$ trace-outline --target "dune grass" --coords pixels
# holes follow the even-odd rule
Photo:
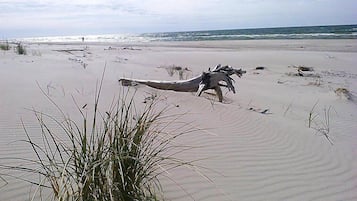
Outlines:
[[[165,110],[155,111],[156,100],[148,101],[142,112],[138,113],[134,101],[134,95],[130,96],[128,92],[124,93],[111,105],[110,110],[103,113],[99,111],[99,102],[101,91],[101,83],[98,91],[97,90],[92,113],[90,119],[81,107],[76,104],[82,120],[77,122],[67,116],[53,100],[44,93],[47,98],[58,108],[62,115],[62,120],[33,109],[41,130],[42,144],[34,141],[24,125],[24,128],[28,142],[37,158],[33,160],[27,159],[21,159],[32,164],[26,167],[20,166],[15,167],[1,166],[5,168],[40,175],[40,180],[36,182],[29,182],[36,185],[38,190],[33,195],[33,199],[44,189],[50,190],[50,197],[45,200],[75,201],[73,200],[86,201],[97,201],[164,200],[163,191],[159,179],[160,175],[164,177],[167,172],[178,167],[193,167],[192,162],[184,162],[174,156],[190,148],[186,147],[181,149],[172,144],[175,139],[191,131],[184,130],[175,134],[165,132],[165,128],[173,121],[167,120],[168,116],[162,116]],[[60,136],[58,130],[52,128],[54,123],[60,130]]]
[[[10,46],[7,40],[4,44],[2,42],[0,45],[0,49],[4,51],[6,51],[10,50]]]
[[[16,53],[20,55],[26,55],[27,53],[26,48],[22,45],[24,44],[18,43],[16,46]]]
[[[318,118],[318,115],[314,112],[316,111],[314,111],[317,104],[318,104],[318,100],[313,106],[309,113],[308,118],[308,128],[311,128],[312,123],[317,116]]]
[[[332,141],[330,136],[331,118],[331,109],[333,109],[332,105],[327,108],[325,107],[323,110],[323,114],[322,118],[316,111],[315,113],[315,109],[318,103],[318,100],[313,106],[309,113],[308,118],[308,128],[311,128],[315,130],[317,134],[319,134],[323,136],[328,140],[331,145],[333,145],[333,141]]]
[[[324,110],[323,119],[321,121],[319,126],[314,128],[316,131],[318,133],[325,137],[329,142],[332,146],[333,145],[333,141],[331,139],[330,134],[331,120],[330,122],[331,116],[331,112],[332,106],[329,106],[327,109],[325,106]]]

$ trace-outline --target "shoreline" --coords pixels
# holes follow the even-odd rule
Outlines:
[[[159,47],[192,48],[205,48],[241,50],[248,49],[263,49],[261,50],[273,49],[311,51],[323,51],[346,52],[357,52],[357,39],[276,39],[270,40],[263,39],[259,40],[218,40],[196,41],[166,41],[144,42],[23,42],[29,44],[58,45],[85,45],[108,46],[120,46],[153,47]]]

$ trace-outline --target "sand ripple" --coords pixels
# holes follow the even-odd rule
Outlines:
[[[209,115],[210,111],[215,114],[210,116],[212,120],[208,123],[203,120],[198,123],[196,115],[192,117],[197,124],[207,126],[207,135],[195,133],[191,135],[188,143],[203,146],[195,151],[195,155],[202,157],[210,156],[213,158],[202,161],[202,165],[207,166],[220,173],[207,172],[214,184],[202,185],[200,177],[196,175],[176,178],[178,182],[182,182],[182,186],[189,189],[194,187],[195,191],[188,191],[197,200],[254,200],[335,200],[342,197],[352,200],[356,197],[355,193],[357,172],[353,171],[357,163],[345,160],[345,150],[337,145],[332,146],[322,137],[317,135],[312,131],[306,128],[296,129],[289,127],[289,121],[284,126],[284,121],[277,122],[268,115],[250,112],[243,109],[232,111],[229,105],[217,106],[213,109],[201,102],[195,105],[198,109],[194,111],[204,111],[199,116]],[[183,200],[184,192],[178,193],[177,189],[170,192],[169,188],[167,193],[175,195],[172,200]],[[201,194],[211,195],[201,197]],[[223,185],[225,190],[222,190]]]

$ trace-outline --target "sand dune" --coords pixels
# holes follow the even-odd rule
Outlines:
[[[40,140],[37,134],[39,129],[33,114],[24,108],[33,108],[56,116],[58,112],[46,99],[38,87],[40,87],[75,119],[76,109],[71,96],[72,94],[80,105],[88,104],[89,110],[95,95],[95,84],[102,74],[105,64],[106,70],[103,91],[102,105],[105,109],[123,87],[116,81],[121,77],[131,77],[141,79],[179,80],[178,73],[170,77],[163,66],[177,65],[190,69],[189,76],[196,75],[219,63],[231,65],[248,71],[241,79],[235,77],[236,95],[224,90],[224,103],[219,103],[216,97],[206,93],[200,98],[191,93],[155,90],[145,86],[136,86],[136,99],[139,105],[151,94],[156,94],[160,100],[159,108],[169,107],[168,114],[184,114],[170,129],[174,129],[184,124],[186,128],[199,129],[179,139],[175,143],[197,147],[177,155],[184,160],[203,159],[196,162],[200,169],[210,180],[206,179],[191,169],[183,168],[171,171],[167,177],[162,178],[165,195],[168,200],[314,200],[357,200],[357,135],[357,99],[345,99],[334,92],[337,88],[346,88],[353,96],[357,96],[357,71],[356,67],[357,49],[356,40],[284,40],[282,41],[233,41],[148,43],[136,44],[26,44],[28,55],[17,55],[12,51],[0,52],[0,164],[9,163],[8,157],[34,157],[28,145],[20,141],[25,138],[21,120],[35,139]],[[8,184],[0,189],[0,201],[29,199],[30,185],[11,178]],[[313,67],[313,76],[296,76],[298,66]],[[310,112],[315,116],[309,129],[308,122]],[[20,175],[32,179],[38,179],[32,175]],[[330,129],[325,136],[321,128]],[[265,70],[254,70],[259,66],[263,66]],[[74,49],[82,51],[56,51]],[[0,179],[0,186],[4,184]],[[328,136],[333,144],[329,143]]]

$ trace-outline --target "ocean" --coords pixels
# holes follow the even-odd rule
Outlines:
[[[115,34],[93,35],[62,36],[40,37],[17,39],[19,40],[31,42],[80,42],[83,36],[86,42],[140,42],[163,41],[195,41],[218,40],[250,40],[273,39],[357,39],[357,25],[335,25],[333,26],[314,26],[292,27],[268,28],[241,29],[221,30],[197,31],[175,32],[148,33],[138,34]]]

